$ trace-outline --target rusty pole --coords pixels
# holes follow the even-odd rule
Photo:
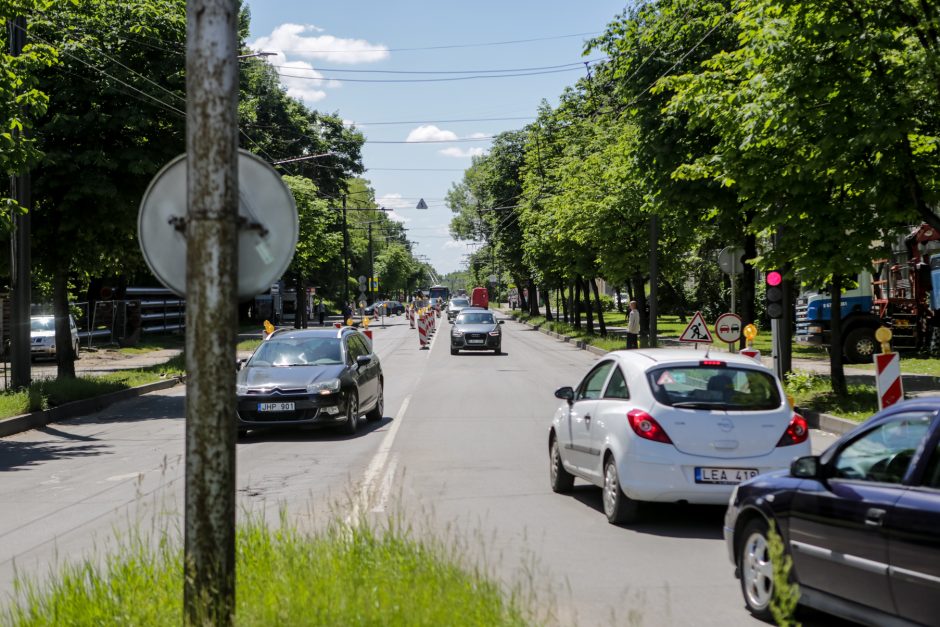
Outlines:
[[[235,445],[236,441],[234,371],[237,316],[237,234],[238,196],[237,163],[237,97],[238,81],[237,0],[187,0],[187,189],[188,199],[187,230],[186,421],[184,619],[188,624],[232,625],[235,599]]]

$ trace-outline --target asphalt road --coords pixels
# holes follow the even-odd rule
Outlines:
[[[449,355],[445,322],[427,350],[419,350],[416,335],[402,318],[391,318],[373,333],[386,377],[386,418],[347,438],[327,431],[265,432],[238,443],[239,516],[252,512],[276,521],[281,508],[299,524],[319,526],[334,518],[402,516],[417,532],[435,534],[507,583],[537,593],[542,611],[566,625],[758,625],[745,611],[721,537],[722,508],[665,505],[650,508],[643,523],[628,528],[609,526],[601,511],[600,491],[585,485],[571,495],[554,495],[548,485],[546,430],[557,402],[552,393],[558,386],[575,384],[597,357],[508,320],[505,325],[504,355],[466,353]],[[41,577],[57,562],[95,555],[129,529],[176,533],[181,527],[184,388],[180,387],[115,405],[101,413],[0,440],[0,594],[12,591],[14,571]],[[814,447],[821,448],[834,438],[814,431]]]

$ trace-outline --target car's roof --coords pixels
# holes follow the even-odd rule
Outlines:
[[[338,329],[336,328],[280,329],[276,330],[270,337],[280,339],[303,339],[316,337],[319,338],[339,338],[348,333],[358,333],[357,330],[351,327],[343,327]]]
[[[767,367],[751,358],[737,353],[729,353],[713,349],[705,350],[655,348],[657,349],[644,349],[622,350],[613,351],[608,354],[616,356],[623,360],[635,363],[642,367],[654,367],[676,363],[696,364],[704,360],[714,360],[723,362],[731,365],[757,368],[770,371]]]
[[[484,307],[478,306],[467,306],[462,309],[461,312],[462,313],[466,311],[492,311],[489,309]]]

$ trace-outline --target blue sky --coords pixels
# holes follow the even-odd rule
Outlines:
[[[377,1],[319,2],[308,0],[247,0],[251,13],[251,43],[255,49],[280,53],[267,61],[279,66],[284,86],[313,109],[334,113],[355,124],[365,133],[364,164],[380,205],[395,209],[395,218],[404,221],[417,255],[426,255],[439,274],[463,268],[468,245],[450,239],[447,228],[452,215],[444,202],[445,193],[471,163],[471,155],[485,152],[490,142],[474,138],[519,128],[531,120],[542,98],[554,104],[563,89],[584,74],[583,40],[600,31],[625,8],[625,3],[606,0],[518,0],[458,2],[438,1]],[[491,75],[493,70],[517,70],[529,76],[418,82],[414,80],[474,76],[478,70]],[[419,197],[426,200],[429,210],[415,210]],[[347,79],[406,82],[354,82]],[[491,120],[484,118],[526,118]]]

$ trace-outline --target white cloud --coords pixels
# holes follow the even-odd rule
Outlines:
[[[316,102],[325,98],[327,94],[321,87],[334,87],[338,85],[324,79],[323,75],[314,69],[309,63],[302,61],[287,61],[281,52],[274,63],[277,67],[281,82],[286,89],[289,96],[308,102]]]
[[[478,147],[473,147],[465,149],[462,149],[458,147],[448,147],[439,151],[440,154],[448,157],[461,158],[468,158],[476,156],[481,156],[485,154],[485,149]]]
[[[442,246],[443,249],[462,249],[466,247],[467,242],[456,240],[452,240],[445,242]]]
[[[467,136],[468,138],[477,139],[487,138],[491,136],[486,133],[478,132],[474,132]]]
[[[318,35],[324,30],[315,26],[290,23],[285,23],[276,27],[269,36],[261,37],[248,44],[252,50],[282,52],[304,58],[328,61],[332,63],[353,64],[377,62],[388,58],[390,54],[386,45],[374,44],[362,39],[341,38],[330,35]]]
[[[434,125],[422,125],[410,131],[405,141],[408,142],[433,141],[452,141],[459,138],[454,132],[441,129]]]
[[[376,202],[381,206],[393,210],[386,213],[387,217],[392,220],[401,223],[406,223],[411,220],[396,212],[395,209],[412,208],[415,203],[403,199],[401,194],[397,193],[390,193],[380,196]]]

